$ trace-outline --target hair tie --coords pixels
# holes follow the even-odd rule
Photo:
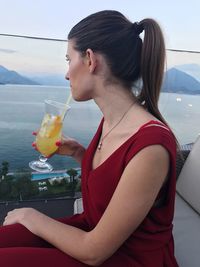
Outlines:
[[[143,32],[144,28],[143,25],[137,22],[133,23],[132,22],[132,27],[136,34],[138,35]]]

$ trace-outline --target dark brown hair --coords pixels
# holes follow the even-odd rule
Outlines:
[[[164,40],[161,29],[155,20],[151,19],[145,19],[138,23],[133,23],[127,19],[124,15],[117,11],[109,10],[104,10],[90,15],[82,20],[72,28],[68,35],[68,39],[74,39],[75,43],[75,49],[84,55],[85,51],[90,48],[95,52],[101,53],[105,58],[110,68],[111,74],[127,88],[131,89],[135,82],[137,82],[141,77],[142,83],[142,87],[138,97],[138,101],[143,104],[148,111],[157,118],[166,124],[166,123],[159,111],[158,106],[158,101],[161,88],[164,70],[165,54],[165,49]],[[139,35],[144,29],[144,38],[143,42]]]

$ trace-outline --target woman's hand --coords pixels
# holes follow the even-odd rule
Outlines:
[[[76,153],[79,148],[80,150],[80,147],[82,147],[76,140],[71,138],[62,136],[61,140],[58,140],[56,143],[57,147],[58,145],[58,149],[55,153],[60,155],[64,155],[73,157]]]
[[[56,144],[58,147],[57,151],[54,153],[56,154],[70,156],[74,158],[74,159],[80,163],[81,163],[85,150],[85,148],[74,139],[67,137],[62,136],[61,140],[58,140],[56,143]]]
[[[56,140],[58,141],[54,144],[59,148],[53,154],[48,157],[50,157],[55,154],[70,156],[74,158],[77,162],[81,163],[83,157],[84,151],[85,153],[85,148],[74,139],[68,137],[62,136],[61,140]],[[34,143],[33,141],[32,145],[37,151],[37,147],[35,141]],[[32,134],[36,136],[37,134],[37,132],[33,132]]]
[[[4,220],[3,224],[4,226],[18,223],[24,225],[27,229],[33,233],[35,232],[35,228],[36,224],[38,218],[44,216],[43,214],[36,210],[32,208],[21,208],[19,209],[15,209],[9,212],[8,213]]]

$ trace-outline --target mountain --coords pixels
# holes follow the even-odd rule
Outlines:
[[[66,80],[65,79],[64,75],[54,74],[45,74],[41,76],[30,76],[31,80],[32,80],[41,84],[42,85],[59,86],[69,86],[69,82]]]
[[[190,75],[182,71],[175,68],[170,68],[165,74],[164,80],[163,82],[162,91],[165,92],[181,93],[190,94],[200,94],[200,82],[196,79]]]
[[[177,69],[183,71],[192,76],[198,80],[200,83],[200,65],[198,64],[185,64],[181,65],[178,65],[174,67]]]
[[[188,94],[200,94],[200,82],[191,75],[190,75],[184,71],[180,70],[180,68],[189,70],[194,72],[194,70],[197,71],[200,66],[196,64],[188,64],[186,65],[182,65],[169,69],[165,74],[162,89],[163,92],[181,93]],[[17,84],[36,85],[40,85],[63,86],[69,86],[69,81],[65,80],[63,75],[55,74],[56,75],[48,74],[41,76],[34,76],[28,77],[24,75],[20,75],[20,74],[14,71],[9,70],[6,68],[0,65],[0,84]],[[179,69],[176,68],[179,67]]]
[[[21,75],[15,71],[8,70],[8,69],[0,65],[0,84],[18,84],[35,85],[39,85],[39,83],[32,80],[26,77]]]

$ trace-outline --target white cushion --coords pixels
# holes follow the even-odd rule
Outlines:
[[[175,244],[175,255],[177,260],[180,267],[200,267],[200,216],[183,200],[180,196],[176,195],[175,209],[174,224],[173,232]]]
[[[176,186],[177,191],[181,196],[186,201],[200,214],[200,162],[200,137],[199,137],[193,146],[191,152],[190,152],[188,157],[185,162],[177,181],[177,188]]]
[[[83,207],[82,198],[78,198],[80,199],[76,199],[74,203],[74,214],[78,214],[77,213],[79,214],[83,212]]]

